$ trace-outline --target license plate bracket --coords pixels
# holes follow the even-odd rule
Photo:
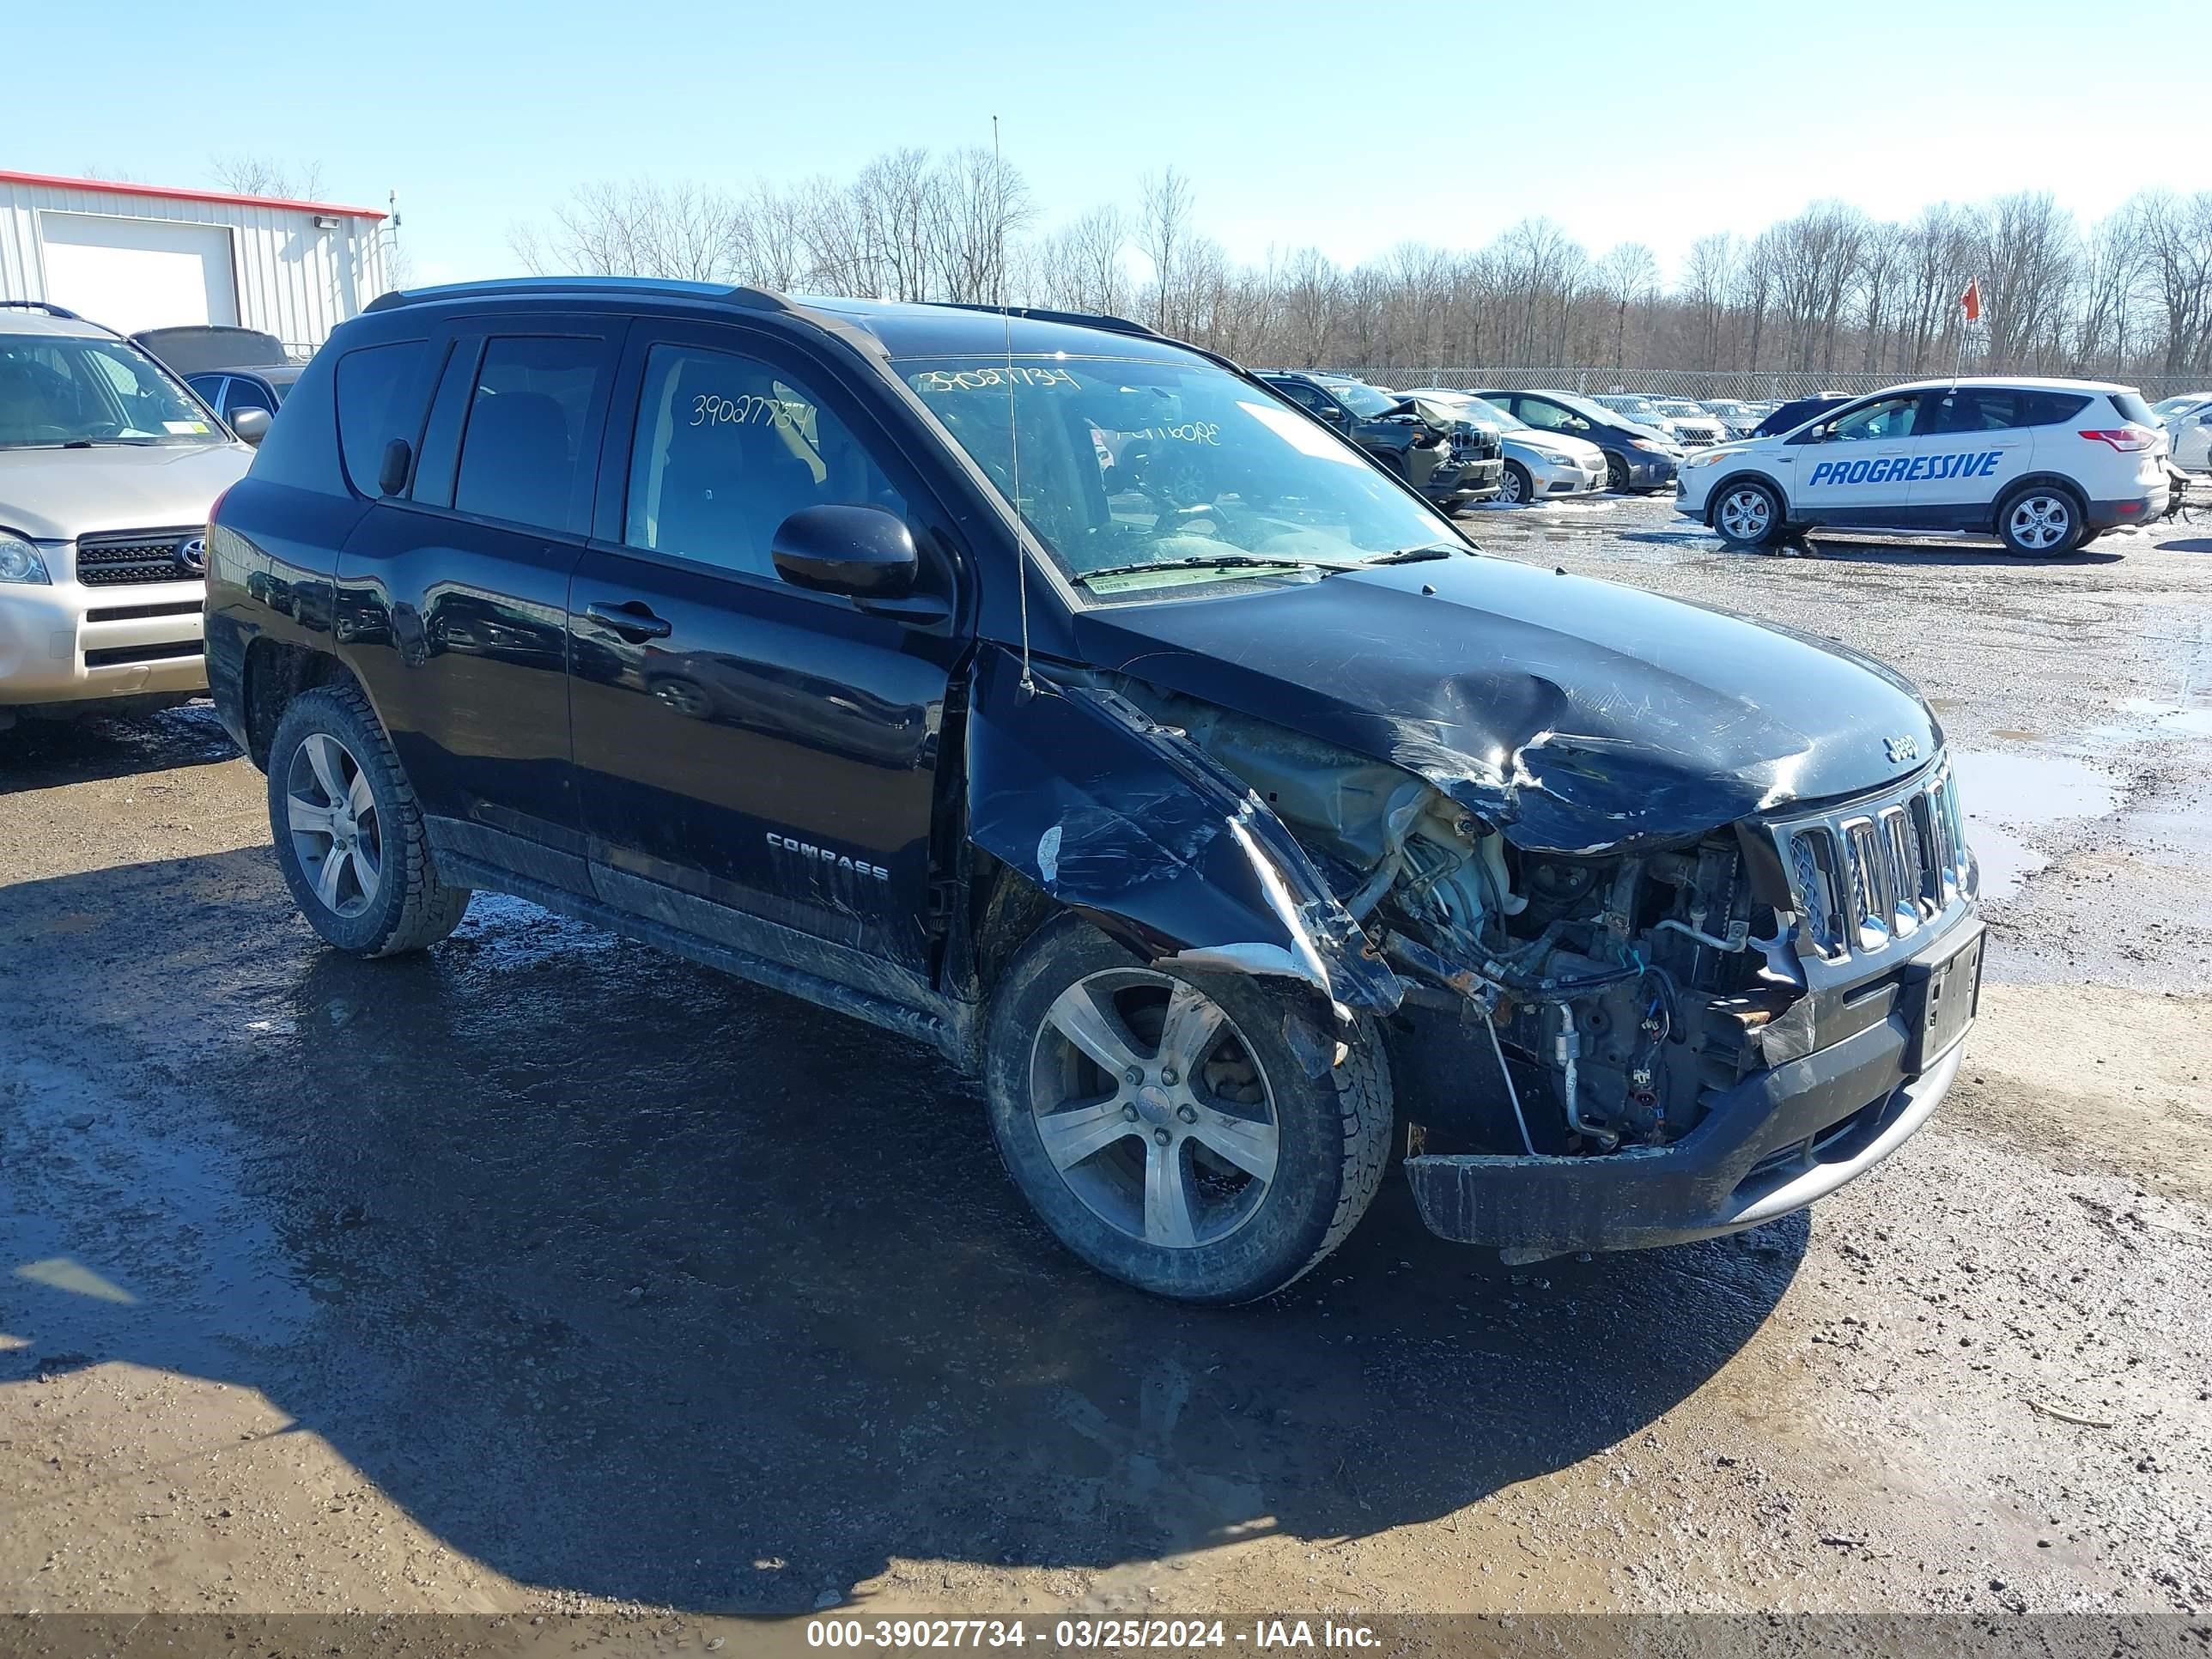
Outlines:
[[[1905,1007],[1912,1035],[1903,1059],[1905,1073],[1914,1076],[1941,1058],[1960,1040],[1978,1013],[1985,932],[1978,927],[1972,939],[1949,955],[1928,965]]]

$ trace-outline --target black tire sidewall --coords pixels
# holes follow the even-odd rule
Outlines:
[[[277,862],[301,914],[326,943],[354,955],[374,955],[392,939],[402,922],[408,891],[402,843],[404,821],[393,759],[382,732],[368,725],[337,688],[326,686],[304,692],[287,707],[270,743],[267,778],[270,826]],[[294,850],[288,819],[287,785],[295,756],[307,736],[326,733],[344,745],[368,779],[378,820],[381,877],[376,899],[357,916],[340,916],[323,903]]]
[[[1047,1227],[1071,1251],[1100,1272],[1145,1291],[1188,1302],[1231,1304],[1253,1300],[1283,1287],[1311,1266],[1324,1249],[1347,1176],[1343,1109],[1334,1074],[1310,1078],[1280,1033],[1295,994],[1237,974],[1181,974],[1154,963],[1154,970],[1187,980],[1223,1006],[1255,1054],[1271,1087],[1280,1134],[1278,1170],[1258,1212],[1228,1237],[1193,1249],[1168,1251],[1145,1245],[1098,1216],[1069,1188],[1042,1149],[1030,1103],[1029,1074],[1034,1042],[1048,1006],[1069,985],[1094,972],[1147,964],[1080,919],[1065,915],[1038,932],[1009,966],[996,991],[987,1024],[984,1075],[987,1108],[995,1143],[1014,1183]]]
[[[2086,526],[2086,511],[2081,498],[2071,490],[2056,484],[2030,483],[2010,491],[1999,501],[1996,516],[1996,532],[2003,548],[2014,556],[2028,559],[2053,559],[2069,556],[2083,545],[2088,536]],[[2072,520],[2071,532],[2063,543],[2054,548],[2039,550],[2024,547],[2014,542],[2010,531],[2011,514],[2022,500],[2035,495],[2048,495],[2065,501]]]
[[[1508,460],[1504,470],[1504,477],[1517,484],[1519,494],[1513,500],[1513,504],[1522,506],[1530,505],[1534,501],[1534,477],[1518,463]]]

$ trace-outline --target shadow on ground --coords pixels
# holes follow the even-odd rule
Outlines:
[[[1802,1218],[1729,1242],[1510,1273],[1422,1233],[1396,1180],[1347,1247],[1288,1294],[1247,1310],[1190,1312],[1125,1292],[1080,1269],[1031,1224],[1003,1176],[968,1087],[919,1048],[508,901],[480,899],[460,934],[426,958],[364,964],[320,950],[292,911],[265,854],[253,850],[0,890],[0,938],[30,971],[1,1048],[0,1328],[29,1346],[0,1354],[0,1382],[115,1359],[250,1386],[334,1447],[446,1544],[526,1583],[704,1611],[797,1611],[904,1558],[1091,1569],[1261,1534],[1357,1535],[1439,1516],[1629,1437],[1698,1387],[1753,1334],[1795,1273],[1807,1239]]]
[[[123,716],[86,715],[60,720],[21,716],[13,726],[0,731],[0,794],[167,769],[218,763],[235,758],[240,752],[217,720],[212,704],[201,701],[153,714]]]

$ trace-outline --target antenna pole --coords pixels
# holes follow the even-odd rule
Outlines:
[[[1028,552],[1025,543],[1019,458],[1015,368],[1011,331],[1011,312],[1006,295],[1006,263],[1003,165],[998,116],[992,115],[994,167],[993,183],[996,222],[996,296],[1001,310],[1005,347],[1012,486],[1016,520],[1015,524],[1021,655],[1020,690],[1024,696],[1034,693],[1027,596]]]

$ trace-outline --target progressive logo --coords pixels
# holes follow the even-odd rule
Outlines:
[[[1984,452],[1843,461],[1823,461],[1814,467],[1808,485],[1827,483],[1848,486],[1894,481],[1912,482],[1991,477],[2002,461],[2002,450]]]

